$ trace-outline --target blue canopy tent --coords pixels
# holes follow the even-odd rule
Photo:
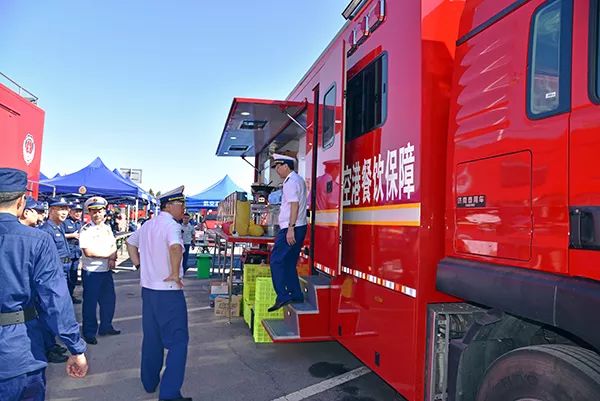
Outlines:
[[[39,185],[38,189],[40,193],[50,194],[51,195],[53,193],[54,187],[46,185],[43,182],[49,179],[48,178],[47,176],[41,172],[40,171],[39,181]]]
[[[217,208],[220,201],[230,194],[237,191],[242,192],[246,192],[246,191],[234,183],[227,174],[225,177],[210,187],[199,193],[186,198],[186,208],[191,211],[196,211],[200,209],[206,209]]]
[[[113,196],[120,197],[127,197],[142,198],[142,190],[134,184],[114,174],[111,170],[107,168],[99,157],[98,157],[87,166],[77,172],[41,181],[40,192],[48,193],[48,191],[43,191],[43,186],[56,188],[56,194],[82,193],[86,195],[97,195],[109,197]]]

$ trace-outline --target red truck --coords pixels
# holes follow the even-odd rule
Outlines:
[[[41,158],[44,117],[44,111],[36,105],[38,99],[33,95],[7,76],[0,72],[0,131],[2,142],[0,149],[0,166],[20,169],[27,172],[29,183],[29,189],[33,190],[33,195],[37,198]]]
[[[353,0],[343,13],[348,22],[285,100],[234,99],[217,151],[217,155],[255,157],[258,182],[279,184],[267,167],[272,152],[297,154],[299,174],[305,177],[310,194],[310,257],[317,274],[301,279],[307,302],[286,306],[285,320],[266,320],[262,322],[275,342],[337,340],[408,400],[491,401],[600,401],[600,180],[594,164],[600,153],[599,0]]]

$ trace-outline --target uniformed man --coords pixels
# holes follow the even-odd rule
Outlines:
[[[19,216],[19,221],[26,226],[30,227],[34,227],[37,225],[39,216],[36,208],[38,206],[38,202],[29,195],[26,199],[24,209],[20,217]]]
[[[71,353],[67,365],[67,373],[74,377],[85,377],[88,367],[84,352],[86,347],[79,334],[79,329],[68,293],[56,247],[48,235],[19,223],[17,217],[22,214],[25,204],[25,194],[28,176],[23,171],[7,168],[0,168],[0,241],[2,248],[0,255],[0,282],[0,344],[0,400],[5,401],[43,401],[45,396],[45,369],[47,365],[44,353],[44,347],[41,330],[42,322],[61,338]],[[40,312],[39,316],[34,305],[37,301]]]
[[[34,207],[37,213],[38,218],[37,221],[36,225],[33,227],[39,228],[44,222],[44,217],[46,213],[47,209],[47,202],[42,202],[38,201]]]
[[[81,255],[81,250],[79,246],[79,232],[82,226],[82,214],[83,208],[78,199],[69,203],[69,214],[63,224],[63,228],[68,244],[70,253],[71,263],[68,273],[69,277],[69,292],[72,298],[73,304],[80,304],[82,301],[74,297],[73,293],[78,281],[78,268]]]
[[[279,216],[279,222],[280,230],[276,237],[270,261],[273,285],[277,295],[275,304],[268,309],[269,312],[277,310],[287,304],[295,302],[304,302],[304,297],[299,282],[296,267],[301,247],[305,237],[307,229],[306,209],[307,199],[306,182],[294,170],[294,158],[284,155],[274,154],[273,167],[279,176],[284,179],[282,193],[282,201]]]
[[[63,275],[68,289],[69,283],[69,278],[68,274],[71,264],[70,252],[68,245],[62,226],[68,214],[68,201],[63,197],[54,197],[48,203],[49,208],[48,219],[39,229],[49,234],[52,238],[58,251],[59,257],[62,265],[62,269],[59,273]],[[65,348],[58,345],[50,327],[45,329],[44,340],[46,346],[47,358],[50,363],[61,363],[67,361],[67,357],[61,353],[65,351]]]
[[[85,201],[85,206],[92,220],[81,228],[79,240],[79,245],[82,251],[82,273],[83,281],[82,330],[85,341],[89,344],[97,344],[96,335],[117,335],[122,332],[114,328],[112,324],[116,303],[114,283],[111,270],[115,269],[117,256],[116,240],[111,229],[105,222],[106,208],[109,204],[103,197],[94,196]],[[97,309],[99,305],[100,323],[98,326]]]
[[[140,271],[143,304],[142,315],[143,335],[141,365],[141,380],[145,390],[150,393],[155,392],[160,382],[159,400],[168,400],[189,401],[193,399],[181,396],[181,389],[184,379],[189,337],[188,331],[187,308],[183,290],[183,270],[182,266],[183,246],[180,226],[177,221],[183,218],[185,203],[182,186],[161,196],[161,212],[157,217],[150,220],[128,238],[127,247],[132,262]],[[168,350],[165,369],[161,378],[160,374],[163,366],[164,348]]]

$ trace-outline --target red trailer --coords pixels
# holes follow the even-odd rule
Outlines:
[[[272,152],[297,154],[299,173],[305,178],[310,192],[310,230],[308,252],[317,275],[301,278],[307,302],[287,306],[284,321],[262,321],[275,342],[337,340],[409,400],[500,401],[600,400],[600,281],[600,182],[594,173],[596,152],[600,152],[599,0],[355,0],[344,11],[347,23],[285,101],[235,98],[217,150],[217,155],[255,157],[256,181],[279,183],[267,169]]]
[[[40,169],[44,116],[44,111],[36,106],[37,98],[5,75],[0,73],[0,130],[2,141],[0,149],[0,166],[17,168],[27,172],[29,183],[29,189],[33,190],[33,195],[37,198]]]

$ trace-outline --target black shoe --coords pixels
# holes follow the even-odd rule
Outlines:
[[[122,334],[120,330],[112,329],[110,330],[105,332],[101,332],[97,333],[101,336],[116,335]]]
[[[83,301],[74,297],[72,299],[72,303],[75,304],[81,304],[82,302]]]
[[[94,337],[86,337],[85,336],[83,337],[84,341],[88,344],[95,345],[98,343],[96,338]]]
[[[50,352],[56,353],[58,354],[62,354],[67,352],[67,348],[61,346],[57,344],[55,344],[47,351]]]
[[[57,353],[51,351],[47,353],[47,361],[50,363],[64,363],[68,360],[67,356],[60,353]]]
[[[286,301],[281,302],[277,302],[269,308],[268,307],[268,312],[273,312],[279,309],[288,304],[292,303],[292,301],[291,299]]]
[[[158,401],[192,401],[192,398],[190,397],[180,397],[182,398],[170,399],[161,399]]]

